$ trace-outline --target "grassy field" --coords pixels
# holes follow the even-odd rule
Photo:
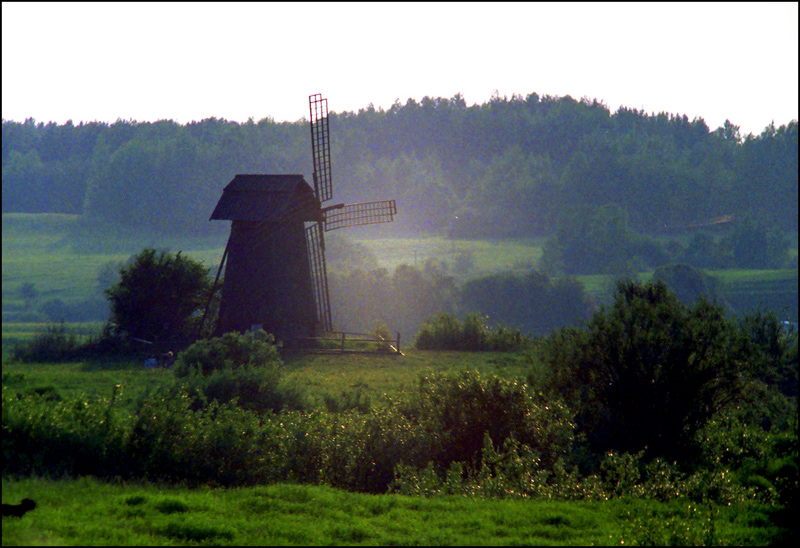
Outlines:
[[[607,502],[548,502],[521,500],[481,500],[452,496],[429,499],[408,496],[355,494],[325,487],[282,484],[234,489],[188,489],[140,484],[106,484],[87,478],[54,480],[34,479],[3,481],[3,501],[16,501],[27,496],[35,499],[39,507],[21,519],[2,519],[3,545],[451,545],[565,545],[698,544],[763,545],[772,539],[765,509],[754,506],[745,514],[731,506],[711,509],[684,502],[663,504],[621,499]]]
[[[421,375],[456,371],[465,368],[510,379],[523,379],[532,364],[526,355],[511,353],[485,352],[472,353],[407,350],[404,356],[364,354],[298,354],[286,356],[284,376],[287,382],[295,384],[306,391],[312,403],[321,407],[325,395],[338,396],[343,392],[359,392],[375,405],[397,398],[416,385]],[[143,370],[143,360],[70,362],[57,364],[41,363],[9,363],[6,359],[7,338],[4,324],[3,343],[4,351],[3,384],[19,392],[54,390],[62,397],[109,398],[115,385],[121,385],[122,391],[118,398],[120,404],[129,405],[142,395],[172,380],[172,372],[160,369]]]
[[[80,227],[80,216],[55,214],[2,214],[2,305],[4,321],[12,320],[26,309],[19,292],[22,283],[33,283],[39,293],[39,302],[58,298],[69,304],[90,298],[103,299],[97,280],[98,271],[107,263],[124,261],[145,247],[178,251],[204,263],[215,274],[223,253],[227,235],[190,238],[143,236],[113,227],[103,234],[89,233]],[[535,266],[541,255],[541,241],[500,241],[472,240],[454,241],[438,237],[424,238],[366,239],[353,240],[365,246],[377,256],[380,266],[391,270],[404,263],[422,268],[428,259],[434,258],[452,265],[459,254],[468,253],[472,258],[471,276],[506,270]]]
[[[174,251],[182,250],[186,255],[203,262],[215,274],[224,249],[227,232],[212,236],[188,238],[145,236],[110,226],[100,233],[81,227],[79,216],[58,214],[2,214],[2,314],[4,322],[32,321],[19,292],[22,283],[31,282],[39,292],[37,304],[57,298],[72,306],[88,299],[103,302],[104,298],[97,279],[99,270],[105,265],[124,261],[145,247],[165,248]],[[428,259],[447,263],[451,273],[456,274],[461,280],[503,271],[526,270],[538,266],[542,253],[543,240],[451,240],[436,236],[409,238],[368,238],[356,233],[352,240],[369,249],[377,258],[381,266],[391,270],[403,263],[422,268]],[[797,321],[797,270],[721,270],[708,273],[721,280],[723,288],[736,309],[753,310],[760,305]],[[588,293],[599,303],[607,303],[614,288],[614,277],[603,275],[578,276]],[[464,272],[455,272],[456,258],[469,255],[472,266]],[[636,277],[647,280],[653,272],[640,272]]]
[[[401,264],[407,264],[421,268],[428,259],[448,262],[451,267],[459,255],[467,254],[471,257],[474,267],[470,272],[470,276],[478,276],[504,270],[528,269],[537,266],[542,254],[542,248],[544,241],[540,239],[524,240],[453,240],[442,237],[431,236],[424,238],[398,238],[358,239],[357,242],[367,247],[377,258],[381,266],[392,269]]]
[[[281,484],[226,489],[205,487],[197,489],[146,483],[108,483],[89,478],[3,478],[3,503],[16,503],[27,496],[37,501],[38,508],[21,519],[3,519],[3,545],[332,545],[541,545],[702,544],[761,545],[771,543],[779,532],[770,523],[769,508],[756,504],[711,508],[680,499],[665,503],[650,500],[616,499],[605,502],[572,502],[476,499],[463,496],[422,497],[357,494],[320,486]],[[403,356],[345,355],[293,355],[285,357],[286,379],[304,386],[313,400],[344,391],[363,390],[376,406],[403,395],[423,375],[469,368],[507,378],[523,378],[533,364],[524,354],[410,351]],[[117,402],[128,407],[140,396],[172,380],[170,370],[144,370],[137,361],[78,362],[58,364],[24,364],[3,362],[3,391],[47,390],[64,398],[109,398],[115,384],[122,386]]]

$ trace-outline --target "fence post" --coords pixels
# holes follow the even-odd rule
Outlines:
[[[346,333],[342,332],[341,349],[341,353],[344,353],[345,349],[345,334]]]
[[[400,333],[398,330],[397,335],[397,353],[400,353]]]

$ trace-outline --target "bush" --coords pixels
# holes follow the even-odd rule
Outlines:
[[[619,282],[612,308],[595,314],[588,325],[588,332],[564,331],[545,343],[545,361],[551,372],[541,389],[546,393],[561,397],[578,412],[578,423],[597,452],[612,451],[633,453],[646,449],[648,458],[659,456],[671,459],[687,456],[692,436],[735,391],[733,356],[728,350],[735,337],[720,308],[702,299],[691,309],[681,304],[663,282],[651,283]]]
[[[243,334],[236,332],[227,333],[221,337],[198,341],[178,354],[173,369],[176,378],[185,379],[187,387],[195,399],[193,406],[196,410],[212,400],[220,404],[233,403],[246,410],[262,413],[266,411],[279,412],[285,409],[302,409],[306,407],[304,394],[296,387],[287,385],[281,382],[282,363],[272,335],[261,330]]]
[[[231,403],[240,408],[258,413],[270,411],[276,413],[286,410],[297,410],[306,408],[304,393],[294,387],[288,386],[281,382],[281,373],[278,366],[255,367],[247,366],[236,368],[227,368],[215,370],[208,376],[196,374],[189,377],[187,387],[196,399],[193,408],[197,409],[213,401],[222,404]]]
[[[653,274],[653,279],[663,281],[678,298],[685,304],[690,306],[696,304],[701,296],[728,309],[729,307],[722,293],[718,280],[687,264],[672,264],[656,268]]]
[[[223,336],[197,341],[178,354],[173,367],[173,371],[176,377],[184,377],[189,375],[193,369],[197,369],[200,374],[207,376],[218,370],[246,367],[256,367],[277,366],[282,363],[278,351],[274,336],[262,330],[244,333],[234,332],[225,333]]]
[[[37,333],[30,342],[17,344],[11,351],[11,359],[24,362],[56,362],[72,360],[78,355],[81,347],[78,337],[73,333],[66,333],[64,323],[48,325],[43,333]]]
[[[552,329],[568,325],[573,325],[588,319],[592,306],[590,298],[586,295],[582,284],[572,279],[551,280],[548,276],[534,269],[523,275],[508,273],[500,273],[467,281],[459,293],[463,308],[476,311],[493,319],[494,322],[517,327],[530,334],[543,335]]]
[[[564,212],[559,221],[554,233],[545,244],[541,261],[551,273],[562,271],[568,274],[597,274],[606,273],[615,274],[629,270],[628,262],[633,250],[634,233],[628,229],[627,213],[616,204],[606,206],[578,206]]]
[[[493,331],[487,324],[488,318],[479,314],[470,314],[461,322],[451,314],[441,312],[428,319],[420,328],[415,341],[416,348],[423,350],[495,351],[509,351],[518,350],[529,345],[531,341],[521,334],[520,330],[512,330],[502,326]]]
[[[121,267],[119,281],[105,292],[110,304],[112,321],[115,325],[117,333],[124,333],[130,336],[150,341],[176,341],[197,336],[201,312],[208,299],[212,284],[208,271],[202,264],[178,253],[173,255],[164,251],[157,253],[155,249],[148,248],[136,255],[131,263]]]
[[[734,230],[722,239],[720,245],[729,251],[732,263],[730,266],[736,268],[760,269],[777,268],[784,268],[787,261],[789,245],[786,236],[779,230],[759,220],[746,219],[734,224]]]
[[[542,405],[536,403],[524,384],[492,376],[484,378],[476,372],[466,370],[450,376],[433,375],[421,378],[417,393],[401,406],[402,413],[427,431],[430,442],[429,457],[441,472],[453,462],[474,463],[478,461],[486,433],[500,448],[510,436],[538,453],[544,466],[551,466],[558,458],[566,458],[570,453],[574,436],[572,417],[567,409],[560,404]]]

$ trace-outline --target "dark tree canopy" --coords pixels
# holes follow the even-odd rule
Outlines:
[[[208,269],[200,263],[179,253],[174,254],[149,248],[136,255],[134,260],[120,269],[120,280],[105,292],[110,303],[111,319],[117,332],[153,342],[166,342],[196,335],[198,315],[206,303],[212,283]]]
[[[784,231],[798,229],[798,145],[796,120],[778,128],[770,124],[760,135],[741,136],[732,122],[712,131],[702,119],[666,113],[651,114],[623,107],[614,112],[597,100],[531,95],[493,98],[487,104],[467,106],[461,96],[397,102],[388,110],[370,108],[330,114],[333,155],[334,196],[339,200],[355,202],[392,196],[402,212],[392,230],[448,231],[453,235],[482,237],[548,235],[555,230],[567,206],[603,207],[618,206],[626,214],[631,231],[653,233],[725,215],[758,219]],[[240,123],[211,118],[183,125],[171,121],[64,124],[2,121],[3,212],[53,212],[86,214],[87,218],[165,231],[193,233],[215,229],[206,221],[223,187],[236,173],[312,173],[307,122],[277,123],[270,119]]]
[[[649,455],[671,458],[686,452],[693,435],[735,391],[734,355],[729,351],[735,340],[735,329],[726,321],[722,308],[701,298],[693,307],[684,306],[662,281],[642,283],[620,281],[612,307],[595,314],[588,324],[586,332],[566,330],[548,340],[547,359],[553,371],[547,390],[554,394],[561,394],[578,410],[580,422],[587,432],[590,441],[597,449],[630,452],[647,450]]]

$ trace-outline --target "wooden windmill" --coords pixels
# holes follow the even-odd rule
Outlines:
[[[349,204],[341,203],[326,207],[321,205],[332,198],[332,185],[327,100],[316,94],[309,97],[310,123],[313,165],[313,188],[299,175],[239,174],[227,185],[209,220],[232,220],[231,232],[219,269],[220,273],[227,258],[218,322],[215,332],[244,331],[260,327],[284,340],[332,330],[332,325],[325,256],[324,232],[340,228],[392,221],[396,211],[395,200],[388,200]]]

